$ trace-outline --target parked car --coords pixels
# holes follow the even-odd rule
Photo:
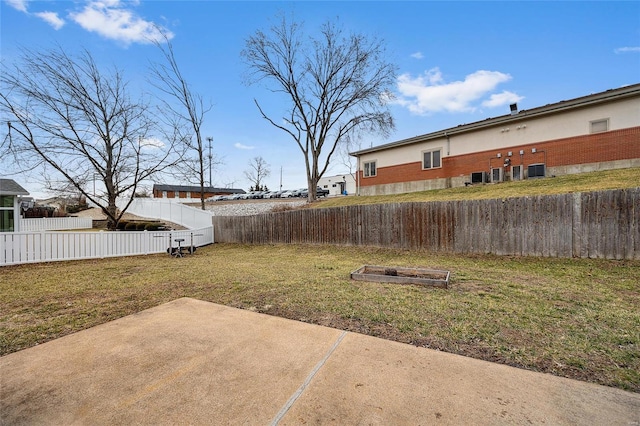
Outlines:
[[[296,197],[295,192],[297,191],[293,190],[287,190],[283,192],[282,193],[280,196],[282,198],[287,198]]]
[[[325,197],[329,194],[329,190],[325,189],[322,188],[318,186],[316,192],[316,196],[319,197]]]
[[[317,187],[316,190],[316,197],[325,197],[329,194],[329,190],[322,189],[321,187]],[[300,190],[298,197],[307,198],[308,196],[308,189],[304,188],[306,189]]]

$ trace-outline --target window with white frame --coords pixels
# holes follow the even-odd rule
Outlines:
[[[597,133],[604,132],[609,130],[609,120],[608,118],[606,119],[602,119],[590,121],[590,133]]]
[[[376,176],[377,172],[376,165],[376,161],[369,161],[371,162],[366,162],[363,164],[364,170],[364,177],[372,177]]]
[[[14,207],[14,197],[7,195],[2,195],[0,198],[0,232],[13,232],[15,229],[15,220],[14,216],[15,212]]]
[[[423,168],[424,170],[428,169],[439,168],[441,167],[441,154],[442,150],[440,148],[435,150],[425,151],[423,153]]]

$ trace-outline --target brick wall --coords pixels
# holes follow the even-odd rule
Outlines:
[[[560,139],[551,141],[509,147],[499,150],[481,151],[476,153],[442,158],[442,168],[427,170],[423,170],[421,161],[412,162],[389,167],[382,167],[377,169],[377,176],[364,178],[360,170],[360,187],[406,182],[467,176],[474,172],[485,171],[502,166],[505,159],[510,158],[512,165],[522,165],[526,168],[529,164],[545,163],[547,167],[554,167],[606,162],[640,158],[640,127],[626,129]],[[532,148],[536,149],[537,153],[532,153]],[[497,158],[497,153],[501,153],[501,158]],[[508,152],[512,152],[512,156],[508,157]],[[519,154],[522,149],[523,155]]]
[[[228,193],[223,193],[215,192],[217,193],[208,192],[204,192],[205,199],[217,195],[222,195]],[[154,198],[163,198],[163,191],[153,190]],[[200,200],[200,191],[193,192],[192,190],[191,195],[191,199],[195,199]],[[187,199],[187,192],[181,191],[179,193],[179,198],[183,199]],[[167,191],[167,198],[175,198],[175,191]]]

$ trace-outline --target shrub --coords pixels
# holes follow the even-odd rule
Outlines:
[[[148,224],[145,222],[140,222],[136,224],[136,230],[141,231],[145,229],[145,226]]]
[[[136,224],[131,222],[129,222],[125,225],[124,230],[127,231],[135,231],[136,229]]]
[[[281,205],[277,205],[271,209],[271,212],[277,213],[279,212],[283,212],[293,210],[297,208],[289,204],[279,204]]]
[[[152,222],[148,223],[147,223],[144,229],[148,231],[158,231],[162,226],[163,228],[163,224],[158,222],[154,223],[150,223]]]
[[[117,225],[117,229],[123,231],[121,230],[125,230],[126,225],[130,222],[123,220],[120,220]]]

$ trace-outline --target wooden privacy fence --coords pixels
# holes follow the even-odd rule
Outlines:
[[[640,188],[619,190],[501,199],[367,205],[320,209],[310,209],[237,217],[213,217],[215,242],[223,242],[260,244],[291,243],[376,246],[460,253],[491,253],[501,255],[627,259],[640,259]]]

